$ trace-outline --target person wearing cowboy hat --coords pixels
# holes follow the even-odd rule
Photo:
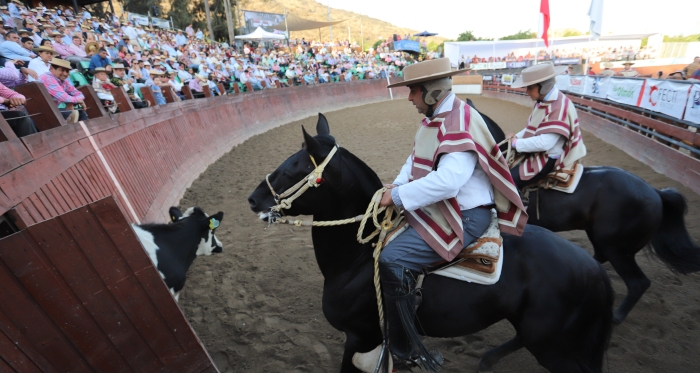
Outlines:
[[[618,72],[617,72],[616,76],[633,77],[638,77],[640,74],[635,70],[630,67],[635,64],[632,62],[627,61],[623,63],[624,68]]]
[[[36,53],[38,57],[32,59],[29,63],[28,68],[36,72],[37,75],[41,75],[50,71],[50,62],[53,58],[59,54],[52,48],[41,46],[33,49],[34,53]],[[28,82],[32,82],[38,80],[33,77],[28,75]]]
[[[38,80],[44,85],[56,104],[57,105],[66,104],[66,109],[61,111],[64,118],[70,123],[75,123],[81,120],[88,120],[87,114],[84,110],[85,106],[84,99],[84,95],[73,86],[68,79],[71,68],[71,65],[69,61],[54,57],[50,62],[49,72],[40,75]],[[80,110],[75,109],[75,105],[80,105],[84,108]]]
[[[583,142],[578,124],[577,112],[573,102],[555,87],[556,77],[562,73],[566,67],[559,66],[555,67],[551,62],[545,62],[525,69],[511,86],[515,88],[526,87],[526,92],[536,104],[528,120],[527,127],[514,135],[510,134],[507,136],[514,150],[522,157],[522,161],[511,169],[511,175],[518,189],[522,190],[525,186],[536,183],[546,177],[550,172],[569,168],[586,155],[586,148]]]
[[[604,62],[600,65],[605,69],[601,71],[599,75],[607,76],[611,76],[615,75],[615,71],[613,69],[612,71],[613,65],[611,62]]]
[[[404,81],[392,84],[387,88],[406,86],[410,91],[408,99],[424,117],[415,136],[414,147],[397,177],[381,198],[380,206],[394,205],[403,212],[410,227],[388,244],[379,255],[379,272],[384,300],[384,313],[388,328],[388,347],[394,358],[388,357],[389,371],[393,369],[391,361],[419,364],[424,371],[432,372],[439,371],[442,360],[439,354],[430,353],[421,341],[416,326],[421,320],[415,321],[415,292],[416,280],[422,268],[441,261],[452,261],[462,250],[480,237],[491,223],[491,209],[494,204],[503,223],[500,228],[503,232],[520,235],[528,218],[511,180],[502,177],[508,170],[505,160],[480,114],[451,92],[452,76],[467,70],[452,70],[449,58],[438,58],[404,67]],[[363,372],[374,372],[382,349],[381,345],[369,352],[355,354],[351,362]]]
[[[110,91],[117,88],[109,79],[107,71],[104,67],[97,67],[92,71],[93,75],[93,79],[92,86],[101,102],[104,107],[109,110],[110,113],[117,113],[118,108],[114,97]]]
[[[156,100],[157,105],[165,105],[166,101],[162,93],[160,85],[160,79],[164,72],[155,69],[151,69],[148,73],[148,77],[145,82],[144,85],[151,89]]]

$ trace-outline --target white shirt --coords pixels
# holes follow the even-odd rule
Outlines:
[[[39,76],[45,73],[49,72],[49,64],[45,63],[40,57],[38,57],[31,60],[28,65],[28,68],[36,72],[38,76]],[[37,81],[30,75],[27,76],[28,82],[30,82]]]
[[[494,204],[493,188],[488,177],[478,162],[478,155],[474,152],[456,152],[445,154],[440,158],[437,169],[420,179],[408,183],[412,164],[412,158],[410,154],[393,184],[400,185],[397,189],[403,208],[410,211],[450,198],[456,197],[461,210],[467,210],[484,205]],[[440,114],[451,110],[456,96],[451,92],[440,104],[434,115]]]
[[[515,147],[518,152],[531,153],[546,152],[549,158],[557,159],[561,156],[566,139],[561,135],[553,133],[547,133],[526,138],[523,138],[525,132],[525,128],[516,134],[517,139]],[[562,93],[555,87],[545,96],[544,100],[546,101],[550,100],[557,95]]]

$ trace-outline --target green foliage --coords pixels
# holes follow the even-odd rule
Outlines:
[[[494,39],[483,38],[475,36],[472,31],[465,31],[459,35],[457,41],[489,41]]]
[[[553,36],[558,37],[565,37],[580,36],[584,35],[584,32],[579,31],[579,30],[567,28],[567,29],[558,30],[554,31]]]
[[[533,32],[529,29],[525,31],[522,31],[522,30],[515,34],[505,36],[499,39],[500,40],[515,40],[532,39],[537,38],[537,36],[536,32]]]
[[[119,0],[123,6],[125,11],[131,12],[144,15],[147,15],[154,5],[160,5],[160,0]]]
[[[648,37],[646,37],[641,40],[641,47],[643,48],[647,46],[648,44]]]
[[[692,34],[690,35],[686,35],[664,36],[663,42],[696,42],[700,41],[700,34]]]
[[[375,41],[373,45],[372,46],[373,49],[376,50],[377,50],[378,47],[382,44],[383,40],[379,39],[380,40]]]
[[[187,25],[192,24],[195,31],[199,28],[205,33],[206,37],[221,42],[225,41],[228,42],[228,30],[226,21],[225,6],[224,1],[231,1],[229,0],[209,0],[209,5],[212,25],[212,29],[214,33],[213,37],[208,34],[208,29],[206,19],[205,5],[203,0],[168,0],[170,3],[170,10],[167,16],[173,18],[173,22],[176,28],[184,29]],[[235,8],[232,7],[236,2],[231,2],[233,16],[235,21]]]

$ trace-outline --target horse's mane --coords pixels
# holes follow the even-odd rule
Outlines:
[[[372,193],[381,187],[382,183],[377,174],[362,160],[346,149],[340,147],[341,160],[346,164],[343,166],[349,166],[349,169],[354,176],[362,179],[357,180],[363,188],[371,188],[373,189]],[[346,189],[354,186],[350,183]]]

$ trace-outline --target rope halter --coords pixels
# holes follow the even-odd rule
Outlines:
[[[269,180],[270,173],[266,177],[266,182],[277,204],[270,209],[272,213],[282,214],[282,210],[290,209],[292,205],[292,202],[298,198],[311,187],[319,187],[324,181],[322,175],[325,168],[339,147],[336,144],[331,150],[322,163],[317,165],[316,161],[312,155],[309,156],[315,168],[309,175],[303,178],[298,182],[287,190],[280,194],[276,193]]]

